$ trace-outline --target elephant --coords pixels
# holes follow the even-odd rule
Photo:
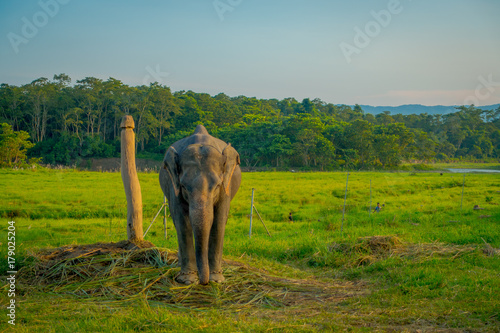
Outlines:
[[[159,175],[160,185],[168,201],[170,213],[176,229],[179,249],[178,256],[181,269],[175,281],[185,284],[193,284],[198,279],[200,284],[205,285],[211,281],[219,283],[225,280],[222,274],[222,264],[223,240],[230,207],[230,202],[236,194],[241,183],[240,157],[236,150],[230,145],[221,140],[210,135],[203,125],[198,125],[193,134],[174,143],[167,149]]]

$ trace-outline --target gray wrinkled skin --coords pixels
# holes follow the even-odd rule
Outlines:
[[[176,228],[179,247],[179,262],[182,270],[176,280],[181,283],[190,284],[199,279],[200,284],[206,284],[210,281],[219,282],[224,281],[221,268],[224,232],[230,206],[230,202],[237,192],[241,182],[240,156],[232,146],[216,138],[212,137],[202,125],[198,125],[193,135],[180,140],[175,143],[167,150],[159,176],[161,187],[169,203],[170,212]]]

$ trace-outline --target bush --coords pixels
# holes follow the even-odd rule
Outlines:
[[[27,150],[33,147],[35,145],[29,141],[29,134],[24,131],[13,131],[12,126],[6,123],[2,123],[0,126],[0,167],[28,167],[29,165],[33,165],[39,162],[39,159],[31,159],[27,162]]]
[[[30,150],[30,156],[43,156],[43,163],[50,164],[55,164],[70,165],[73,161],[85,158],[101,157],[102,158],[116,156],[116,145],[106,143],[98,136],[84,136],[81,141],[76,135],[72,135],[64,132],[62,135],[52,137],[36,144],[37,145]]]
[[[415,164],[413,167],[414,170],[421,171],[430,171],[435,169],[431,166],[426,164]]]

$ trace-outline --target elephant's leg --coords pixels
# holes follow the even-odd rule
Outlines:
[[[223,282],[225,279],[222,273],[222,264],[223,244],[225,229],[229,208],[229,200],[227,203],[223,203],[219,205],[214,208],[214,221],[210,233],[209,250],[209,254],[210,280],[218,283]]]
[[[181,269],[180,273],[176,278],[177,282],[185,284],[191,284],[197,281],[197,274],[196,261],[194,249],[193,235],[191,225],[187,214],[183,213],[182,209],[175,209],[172,215],[176,229],[179,248],[178,256]]]

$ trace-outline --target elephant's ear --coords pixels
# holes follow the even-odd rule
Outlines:
[[[179,196],[179,192],[180,184],[179,179],[178,156],[177,152],[173,146],[170,146],[167,151],[164,158],[164,167],[167,171],[173,186],[175,195],[177,197]]]
[[[229,143],[224,149],[222,153],[225,158],[224,172],[223,179],[223,184],[226,194],[229,195],[230,193],[230,185],[233,174],[235,170],[236,166],[240,164],[240,159],[239,155],[233,147]]]

